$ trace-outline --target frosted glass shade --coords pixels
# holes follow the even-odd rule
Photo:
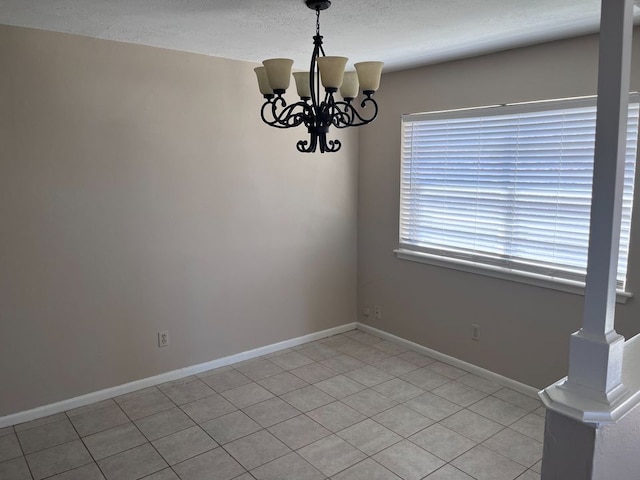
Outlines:
[[[294,72],[293,75],[296,83],[297,91],[298,95],[302,98],[310,98],[311,96],[309,78],[309,72]]]
[[[290,83],[293,60],[282,58],[276,58],[274,59],[269,59],[262,62],[265,68],[270,86],[275,91],[284,91],[289,87]]]
[[[344,57],[328,56],[318,57],[318,60],[317,60],[323,86],[326,88],[338,89],[341,85],[343,81],[344,70],[348,59]]]
[[[264,66],[261,67],[256,67],[254,70],[256,74],[258,82],[259,89],[261,94],[266,95],[273,95],[273,90],[270,85],[267,75],[266,70]]]
[[[370,62],[361,62],[354,65],[356,69],[361,87],[364,92],[371,91],[377,91],[380,84],[380,80],[383,64],[383,62],[376,62],[372,61]]]
[[[345,72],[344,75],[342,84],[340,88],[340,93],[343,98],[348,98],[352,99],[358,96],[359,88],[359,82],[357,72],[353,71]]]

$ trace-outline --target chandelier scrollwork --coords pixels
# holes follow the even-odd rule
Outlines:
[[[255,69],[260,91],[266,100],[261,109],[261,118],[269,126],[283,129],[296,127],[303,125],[307,127],[310,139],[297,141],[297,151],[304,153],[314,152],[319,148],[321,153],[336,152],[341,148],[341,142],[336,139],[327,141],[327,135],[331,126],[339,129],[365,125],[372,122],[378,115],[378,105],[373,96],[379,86],[383,62],[361,62],[354,65],[356,71],[344,71],[348,58],[326,56],[323,47],[323,38],[320,34],[320,11],[329,7],[331,2],[327,0],[304,0],[307,6],[316,11],[316,34],[313,38],[314,45],[309,72],[293,72],[300,101],[288,105],[283,95],[289,87],[293,60],[282,58],[264,60],[262,66]],[[361,88],[364,97],[359,103],[355,100]],[[342,100],[336,100],[336,94],[339,90]],[[320,84],[324,87],[324,96],[321,92]]]

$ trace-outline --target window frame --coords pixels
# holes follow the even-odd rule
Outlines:
[[[403,157],[405,121],[409,121],[469,118],[484,116],[497,116],[564,109],[588,106],[595,107],[596,96],[528,102],[422,113],[402,115],[401,126],[401,160],[398,233],[399,247],[393,251],[398,259],[411,261],[471,273],[577,294],[584,294],[585,282],[579,280],[564,278],[511,268],[503,265],[493,265],[489,263],[483,263],[461,257],[442,255],[427,251],[422,251],[419,245],[407,248],[402,239],[402,230],[403,176],[405,161]],[[626,289],[617,289],[617,299],[618,303],[624,303],[634,295]],[[640,94],[634,92],[629,95],[629,103],[640,104]],[[638,138],[635,138],[636,146],[635,169],[638,165]],[[629,277],[630,262],[627,258],[626,276]],[[635,183],[637,171],[632,182]],[[628,246],[632,245],[630,238]],[[631,215],[633,218],[633,204]]]

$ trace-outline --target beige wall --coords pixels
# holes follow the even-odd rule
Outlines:
[[[356,265],[357,137],[352,133],[338,136],[345,142],[341,154],[304,156],[295,151],[295,142],[307,134],[304,128],[284,132],[267,127],[259,119],[260,98],[251,65],[241,62],[49,32],[0,26],[0,392],[0,416],[355,321],[356,313]],[[169,329],[171,341],[169,348],[157,349],[156,333]]]
[[[582,296],[396,259],[393,253],[398,241],[400,149],[400,118],[403,113],[419,112],[595,94],[597,81],[597,37],[590,36],[385,75],[378,97],[381,111],[379,119],[360,133],[358,263],[359,309],[376,304],[382,307],[383,321],[358,316],[366,323],[533,386],[542,388],[567,374],[568,338],[581,324],[583,304]],[[640,295],[640,193],[636,193],[628,287]],[[617,309],[617,329],[628,338],[640,331],[640,308],[636,299]],[[634,54],[632,90],[640,90],[640,56]],[[481,325],[481,342],[471,341],[471,327],[473,323]],[[636,35],[633,51],[640,51],[640,35]]]

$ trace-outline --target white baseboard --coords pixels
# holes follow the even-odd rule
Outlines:
[[[142,389],[221,367],[272,353],[284,349],[289,348],[352,330],[358,325],[354,322],[329,329],[280,342],[196,365],[191,366],[109,388],[36,408],[0,417],[0,428],[26,422],[87,405]]]
[[[481,377],[509,388],[536,399],[539,399],[538,393],[539,389],[530,386],[469,363],[439,352],[397,336],[364,324],[357,322],[357,328],[363,331],[402,345],[414,351],[418,352],[469,372]]]
[[[407,347],[412,350],[427,355],[440,361],[462,369],[529,396],[538,399],[538,389],[524,384],[482,368],[370,326],[358,322],[354,322],[329,329],[280,342],[218,359],[153,376],[47,405],[5,416],[0,418],[0,428],[26,422],[87,405],[135,391],[204,372],[214,369],[268,354],[352,330],[356,328]]]

